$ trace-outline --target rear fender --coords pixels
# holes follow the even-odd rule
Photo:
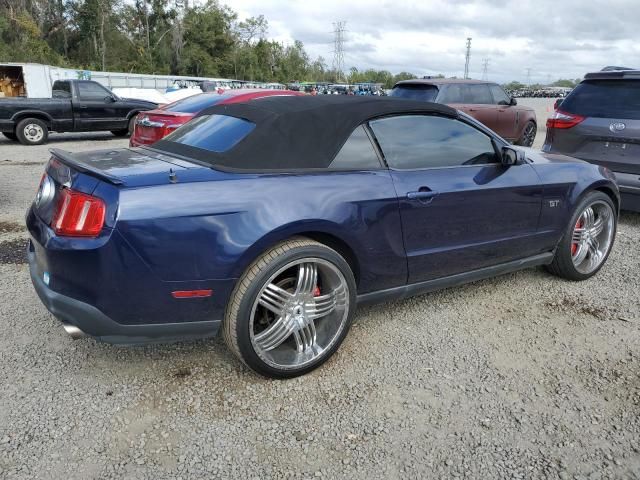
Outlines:
[[[355,252],[360,251],[363,247],[357,239],[338,224],[324,220],[306,220],[303,222],[289,223],[267,233],[252,244],[242,255],[234,267],[233,272],[233,277],[238,278],[242,275],[249,265],[268,249],[281,242],[296,236],[307,236],[312,239],[314,234],[325,235],[332,237],[343,243],[350,249],[354,256],[357,266],[360,262],[360,260]],[[358,275],[357,268],[353,275]]]

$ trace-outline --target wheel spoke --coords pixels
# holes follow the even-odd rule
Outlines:
[[[573,259],[574,265],[578,265],[582,263],[586,257],[588,253],[589,250],[586,243],[584,241],[578,244],[578,250],[575,255]]]
[[[298,275],[296,284],[295,295],[302,294],[312,294],[317,284],[317,268],[316,263],[310,262],[300,264],[298,271]]]
[[[330,314],[343,299],[344,288],[341,286],[330,293],[316,297],[305,305],[305,307],[308,317],[312,319],[323,317]]]
[[[259,299],[259,304],[276,314],[278,316],[284,316],[286,305],[292,298],[291,294],[285,290],[270,282],[264,289]]]
[[[297,335],[295,322],[292,317],[287,315],[280,317],[268,328],[259,334],[255,336],[255,341],[259,347],[266,351],[272,350],[280,345],[293,333],[297,344],[300,345],[298,336]]]
[[[588,230],[592,228],[593,228],[594,223],[595,219],[594,212],[592,207],[588,207],[585,211],[583,215],[584,215],[584,220],[583,227]]]
[[[583,241],[584,228],[575,228],[572,237],[572,242],[575,243],[579,243]]]

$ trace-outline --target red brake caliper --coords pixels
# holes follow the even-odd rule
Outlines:
[[[578,242],[573,241],[571,245],[571,254],[573,257],[576,253],[578,249]],[[583,223],[582,218],[579,218],[574,228],[574,231],[583,227]]]
[[[319,287],[317,286],[316,285],[313,291],[313,297],[317,297],[321,295],[321,292]]]

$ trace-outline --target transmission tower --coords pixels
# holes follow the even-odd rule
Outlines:
[[[490,58],[484,58],[483,61],[482,80],[488,80],[488,70]]]
[[[472,38],[468,36],[466,44],[466,58],[465,63],[464,78],[467,79],[469,78],[469,66],[470,58],[471,46],[471,42]]]
[[[527,78],[526,80],[527,86],[531,86],[531,68],[528,68],[526,69],[527,73]]]
[[[334,47],[333,68],[336,74],[336,80],[341,81],[344,77],[344,36],[346,29],[346,21],[338,21],[333,23],[334,31]]]

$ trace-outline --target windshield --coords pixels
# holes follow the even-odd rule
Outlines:
[[[561,104],[560,110],[569,113],[587,117],[614,118],[640,120],[640,80],[596,80],[580,83]]]
[[[438,89],[435,85],[409,84],[395,86],[389,96],[429,102],[434,102],[438,93]]]

